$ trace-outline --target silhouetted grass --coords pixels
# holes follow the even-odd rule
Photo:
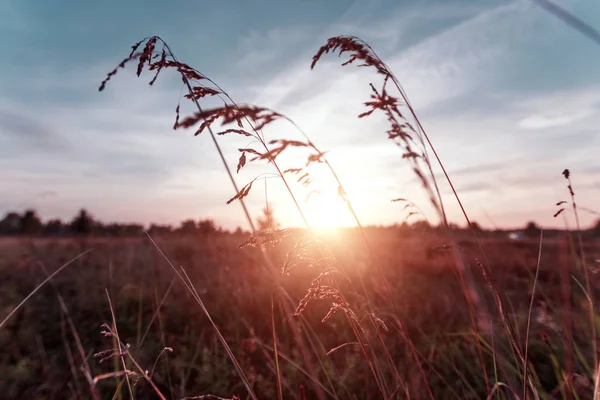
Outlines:
[[[209,134],[235,191],[227,203],[240,203],[252,232],[250,237],[225,233],[183,237],[165,236],[129,239],[39,240],[6,241],[0,262],[1,294],[0,346],[6,350],[0,359],[0,392],[11,398],[117,397],[198,398],[360,398],[462,399],[479,398],[590,398],[597,395],[598,378],[595,298],[598,278],[591,260],[598,259],[598,242],[581,236],[573,188],[566,169],[572,209],[577,222],[576,242],[569,233],[553,238],[516,242],[487,236],[472,228],[467,235],[451,228],[434,170],[440,168],[470,229],[473,225],[429,136],[395,75],[368,44],[353,36],[332,37],[314,56],[311,69],[329,52],[349,56],[344,65],[360,62],[359,66],[371,68],[382,78],[380,84],[369,83],[372,91],[360,120],[379,112],[390,123],[385,133],[420,182],[441,225],[438,229],[420,232],[405,228],[372,229],[363,226],[340,179],[325,154],[294,121],[274,110],[235,102],[216,82],[178,59],[162,39],[153,35],[133,45],[131,53],[100,83],[101,92],[119,69],[137,62],[137,75],[152,72],[151,86],[163,70],[177,72],[195,112],[183,117],[177,104],[174,129],[195,129],[194,135]],[[304,212],[293,182],[299,183],[312,195],[312,166],[324,164],[334,179],[341,203],[349,209],[358,227],[326,235],[314,230]],[[301,229],[257,229],[244,201],[257,181],[269,177],[281,181],[305,226]],[[240,187],[222,151],[231,135],[246,137],[250,144],[239,149],[236,173],[250,163],[262,163],[267,170]],[[265,139],[263,131],[278,119],[292,123],[302,138]],[[291,149],[304,152],[306,162],[286,169],[279,165]],[[206,109],[199,103],[207,98],[219,98],[224,105]],[[409,199],[397,198],[414,213],[421,212]]]
[[[121,340],[131,345],[129,352],[149,372],[156,361],[152,380],[168,399],[208,393],[226,396],[245,393],[222,345],[183,283],[176,281],[166,297],[162,298],[172,284],[172,271],[164,259],[145,238],[92,240],[93,252],[54,278],[55,288],[46,285],[0,330],[3,352],[1,390],[9,398],[60,397],[79,386],[81,399],[91,397],[80,349],[84,349],[92,378],[116,372],[110,362],[100,363],[91,355],[112,347],[112,340],[102,337],[100,323],[112,320],[104,289],[109,289]],[[374,244],[399,309],[394,308],[385,297],[377,294],[382,284],[363,270],[366,288],[376,294],[371,299],[387,329],[379,330],[399,374],[397,397],[419,398],[426,396],[414,357],[421,363],[435,398],[483,398],[487,395],[473,342],[465,299],[452,267],[453,259],[447,252],[428,257],[428,249],[444,239],[434,236],[407,236],[395,228],[367,231],[368,239]],[[590,398],[593,370],[586,302],[574,284],[569,314],[562,293],[562,273],[556,262],[566,253],[566,238],[545,240],[540,258],[536,292],[532,292],[539,242],[514,243],[495,239],[483,242],[498,284],[510,303],[511,315],[524,344],[528,336],[528,364],[541,398],[552,398],[573,386],[581,398]],[[244,238],[225,233],[203,238],[156,238],[158,244],[175,265],[185,265],[191,279],[260,399],[276,397],[270,311],[270,290],[257,264],[261,254],[236,247]],[[301,385],[311,399],[317,385],[331,398],[378,398],[378,390],[351,329],[343,319],[335,315],[326,323],[319,322],[330,306],[318,301],[302,313],[320,341],[316,348],[326,370],[309,374],[288,320],[294,316],[275,309],[283,398],[299,398]],[[46,277],[42,264],[50,273],[80,251],[74,240],[41,240],[9,244],[16,254],[3,260],[1,308],[4,315]],[[323,238],[335,254],[356,266],[369,261],[368,255],[360,247],[360,233],[348,230],[336,238]],[[510,346],[482,340],[488,369],[499,376],[523,373],[510,357]],[[311,272],[298,270],[296,275],[275,277],[294,302],[299,302],[312,278]],[[62,297],[81,343],[77,344],[73,329],[67,329],[66,345],[70,346],[77,379],[73,376],[61,332],[61,305],[55,293]],[[273,251],[274,262],[282,265],[295,240],[291,236]],[[118,378],[98,380],[97,387],[103,398],[117,390]],[[573,375],[567,382],[562,370],[567,361],[567,337],[573,346]],[[137,398],[150,397],[151,388],[139,380],[134,387]],[[397,323],[401,319],[415,346],[413,355]],[[574,328],[568,336],[564,330],[564,318],[571,319]],[[597,243],[586,243],[588,252],[598,258]],[[469,255],[477,255],[472,243],[463,243]],[[174,351],[155,361],[166,346]],[[531,320],[528,316],[530,298],[534,296]],[[149,330],[140,346],[136,340]],[[348,282],[341,289],[352,293]],[[355,293],[349,301],[362,301]],[[489,380],[500,382],[491,371]],[[521,397],[521,387],[511,387]],[[377,333],[368,326],[370,338]],[[374,350],[382,350],[374,340]]]

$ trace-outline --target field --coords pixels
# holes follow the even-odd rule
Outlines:
[[[211,219],[185,220],[179,226],[114,222],[104,225],[83,208],[70,223],[55,219],[42,222],[35,209],[7,213],[0,226],[0,397],[8,399],[285,399],[542,399],[600,399],[599,322],[600,220],[593,226],[580,213],[600,215],[577,197],[569,168],[562,171],[563,191],[560,198],[538,198],[544,213],[553,206],[555,221],[563,220],[565,229],[541,229],[533,221],[517,232],[483,229],[473,220],[399,79],[369,44],[355,36],[330,37],[307,62],[307,69],[323,68],[322,58],[339,55],[343,66],[359,66],[374,73],[360,112],[346,117],[372,123],[382,135],[406,170],[397,172],[387,165],[372,174],[391,177],[397,198],[386,198],[369,209],[391,227],[366,226],[328,156],[292,118],[262,105],[237,103],[217,82],[175,57],[172,48],[159,36],[149,36],[133,45],[129,54],[99,81],[99,93],[118,82],[112,78],[133,63],[137,74],[151,84],[169,72],[181,87],[172,128],[208,139],[229,182],[202,181],[202,190],[230,188],[228,205],[241,208],[244,218],[235,232],[226,231]],[[280,226],[270,205],[269,179],[277,180],[277,198],[292,206],[283,213],[301,227]],[[249,210],[259,194],[264,201],[263,216],[256,219]],[[349,162],[360,165],[374,162],[359,151]],[[485,189],[497,197],[493,177],[486,177]],[[408,172],[412,190],[406,190],[398,176]],[[399,214],[378,209],[391,201]],[[385,198],[384,194],[364,188],[365,195]],[[287,127],[266,136],[272,125]],[[102,188],[90,186],[89,193],[104,193]],[[592,186],[589,172],[583,190]],[[346,148],[363,146],[348,140]],[[532,186],[538,178],[532,175],[527,182]],[[538,200],[533,189],[528,199]],[[408,197],[421,190],[417,200]],[[328,180],[327,187],[314,184]]]
[[[320,269],[297,266],[286,275],[281,272],[288,252],[305,233],[298,230],[278,244],[267,248],[274,270],[265,270],[259,250],[238,247],[249,235],[228,233],[180,237],[157,237],[155,246],[148,238],[90,239],[3,239],[0,246],[0,315],[2,319],[28,294],[51,273],[87,249],[94,249],[76,260],[37,293],[0,329],[0,390],[4,398],[89,398],[95,389],[105,399],[118,392],[127,397],[120,358],[113,353],[116,338],[103,335],[102,323],[112,326],[111,303],[120,341],[129,345],[126,358],[130,356],[151,376],[155,389],[145,381],[130,360],[126,360],[135,397],[156,398],[156,388],[167,398],[182,398],[207,394],[246,397],[246,391],[212,325],[167,261],[183,267],[259,399],[277,397],[277,375],[281,377],[283,398],[379,398],[379,388],[343,310],[321,323],[331,304],[331,299],[311,301],[298,317],[293,312]],[[489,290],[481,290],[480,307],[487,312],[475,335],[451,250],[444,248],[445,238],[435,234],[409,234],[393,228],[365,229],[377,260],[370,260],[358,229],[329,233],[321,238],[340,263],[339,286],[364,331],[361,335],[371,359],[377,361],[388,391],[397,397],[427,398],[430,389],[434,398],[485,398],[489,393],[479,359],[483,359],[490,386],[500,379],[521,381],[522,367],[505,333]],[[499,290],[505,299],[519,345],[525,346],[529,307],[537,264],[539,268],[528,337],[529,369],[541,398],[559,398],[576,393],[581,399],[590,398],[594,387],[591,377],[592,348],[584,295],[574,279],[582,279],[582,272],[572,263],[566,236],[544,241],[538,264],[539,241],[480,240]],[[477,271],[478,249],[474,242],[465,238],[458,243],[469,270]],[[585,243],[590,256],[598,258],[598,243]],[[272,329],[276,329],[278,364],[274,361]],[[476,278],[472,286],[485,289],[486,281]]]

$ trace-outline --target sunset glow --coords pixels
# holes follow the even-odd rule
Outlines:
[[[306,204],[306,214],[309,221],[314,228],[325,228],[348,227],[356,224],[344,201],[335,195],[326,193],[324,194],[316,194],[312,196]]]
[[[260,400],[433,399],[600,399],[600,338],[600,156],[600,0],[435,0],[221,1],[175,0],[38,1],[0,0],[0,350],[0,392],[5,400],[83,398]]]

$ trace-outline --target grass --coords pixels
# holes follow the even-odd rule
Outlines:
[[[590,261],[598,258],[598,241],[582,237],[572,183],[566,170],[572,209],[578,228],[575,242],[568,232],[557,237],[517,243],[477,233],[431,140],[395,75],[368,44],[353,36],[332,37],[313,57],[311,69],[329,52],[349,56],[343,66],[358,62],[380,75],[380,84],[370,84],[372,91],[361,120],[379,114],[390,123],[386,134],[418,179],[441,223],[437,230],[420,232],[404,228],[372,229],[362,224],[333,165],[296,122],[273,110],[235,102],[216,82],[176,58],[170,46],[154,35],[135,44],[130,54],[100,83],[101,92],[120,68],[137,61],[137,75],[152,72],[151,86],[164,69],[178,74],[194,112],[182,118],[180,102],[176,108],[174,129],[195,129],[195,135],[209,134],[235,192],[228,202],[241,204],[252,236],[221,233],[192,237],[163,236],[126,239],[47,240],[35,239],[8,242],[0,271],[2,281],[0,345],[8,351],[0,360],[0,391],[10,397],[91,398],[233,398],[385,398],[439,399],[502,398],[536,399],[597,397],[596,281]],[[318,234],[305,216],[294,181],[311,194],[314,166],[324,165],[334,179],[341,202],[354,217],[357,227],[328,235]],[[244,200],[257,182],[268,177],[281,181],[305,226],[301,229],[257,229]],[[230,135],[246,137],[251,144],[239,150],[237,173],[249,163],[263,163],[268,170],[240,187],[222,151]],[[278,119],[293,124],[302,140],[291,138],[266,140],[262,130]],[[453,230],[445,213],[447,201],[457,201],[470,231]],[[291,150],[303,152],[306,162],[286,169],[280,164]],[[442,199],[435,171],[438,167],[452,190],[455,199]],[[208,98],[220,99],[224,105],[207,109],[200,104]],[[414,211],[420,209],[408,199],[395,199]]]
[[[172,269],[159,252],[145,239],[93,239],[94,251],[87,255],[80,266],[65,270],[53,279],[55,287],[45,286],[2,329],[1,344],[3,349],[1,390],[10,398],[59,397],[78,381],[82,398],[90,398],[88,382],[81,368],[84,362],[73,333],[69,328],[67,344],[72,350],[77,377],[71,373],[59,322],[63,313],[56,295],[57,291],[67,305],[93,378],[109,373],[114,378],[98,380],[97,387],[103,398],[113,394],[120,382],[110,361],[100,362],[89,355],[116,348],[110,338],[102,337],[100,324],[113,321],[104,288],[108,286],[121,341],[131,345],[129,352],[142,368],[155,371],[151,378],[166,398],[179,398],[205,393],[246,398],[246,392],[218,336],[181,280],[175,282],[168,296],[162,300],[172,283]],[[393,388],[397,397],[423,398],[428,394],[415,359],[421,364],[434,398],[483,398],[487,396],[462,289],[455,275],[451,253],[428,257],[428,249],[443,239],[433,237],[407,237],[396,229],[367,229],[366,234],[383,260],[382,268],[394,292],[399,311],[381,295],[372,296],[373,305],[387,328],[379,331],[395,364],[380,366],[388,378],[399,374]],[[175,265],[185,265],[193,283],[259,399],[277,397],[271,315],[271,292],[258,265],[261,256],[257,250],[241,250],[237,246],[245,237],[222,233],[207,237],[167,237],[154,239]],[[511,305],[513,317],[524,344],[528,337],[528,364],[541,398],[556,398],[552,391],[570,391],[563,375],[568,347],[562,321],[566,307],[562,299],[561,271],[555,268],[566,238],[544,240],[530,320],[528,315],[540,244],[535,240],[521,244],[496,239],[484,240],[483,246],[488,253],[500,287]],[[326,323],[320,322],[330,307],[324,300],[308,305],[303,315],[313,332],[295,332],[289,322],[294,316],[274,309],[283,398],[300,398],[300,385],[311,399],[320,388],[327,398],[378,398],[378,389],[350,326],[337,314]],[[9,310],[46,277],[41,264],[51,271],[79,252],[79,245],[71,239],[38,239],[17,244],[15,259],[6,259],[0,272],[3,283],[2,310]],[[575,326],[569,340],[574,345],[573,380],[590,383],[575,389],[580,398],[589,398],[593,384],[591,348],[585,303],[580,291],[573,294],[570,316]],[[509,347],[498,338],[493,342],[481,339],[490,382],[502,382],[501,376],[522,376],[522,367],[511,360]],[[361,233],[351,229],[335,240],[325,239],[335,255],[361,263],[368,261],[368,255],[360,249]],[[297,304],[313,278],[310,270],[297,269],[294,275],[280,275],[275,278]],[[295,335],[320,339],[312,350],[313,364],[306,364]],[[287,250],[294,246],[294,237],[287,237],[273,252],[274,263],[284,264]],[[152,388],[138,379],[134,387],[137,398],[151,397]],[[367,301],[340,281],[352,305]],[[366,279],[367,289],[377,294],[381,285],[377,279]],[[361,314],[367,337],[376,338],[377,332]],[[400,320],[415,347],[413,354],[398,324]],[[19,252],[33,256],[19,267]],[[383,352],[383,344],[370,340],[375,352]],[[138,347],[136,338],[148,330],[145,340]],[[174,352],[158,357],[167,345]],[[477,255],[471,242],[468,257]],[[108,260],[113,264],[112,278],[108,273]],[[512,390],[521,395],[522,386],[512,386]],[[127,386],[121,386],[123,396],[127,398]],[[492,374],[495,361],[499,379]]]

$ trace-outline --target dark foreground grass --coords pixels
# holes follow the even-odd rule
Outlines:
[[[98,398],[110,398],[117,392],[126,399],[129,395],[121,361],[113,356],[114,338],[102,335],[101,323],[113,324],[105,289],[109,293],[121,342],[166,398],[180,398],[210,393],[224,397],[248,396],[227,354],[207,320],[184,285],[173,277],[172,269],[147,238],[126,239],[89,239],[84,242],[66,239],[4,239],[0,245],[0,320],[52,272],[86,249],[94,248],[42,288],[0,330],[0,392],[3,398],[92,398],[89,380],[96,378]],[[438,248],[445,240],[433,235],[410,235],[391,229],[366,229],[395,302],[393,306],[384,294],[380,276],[374,274],[357,229],[322,238],[337,258],[350,267],[348,279],[339,280],[350,304],[358,310],[367,300],[349,284],[361,273],[381,325],[363,324],[365,338],[383,337],[385,349],[375,339],[369,342],[377,354],[387,351],[393,363],[380,363],[389,384],[395,384],[393,398],[426,398],[428,385],[435,399],[487,398],[487,393],[462,289],[454,271],[452,254]],[[279,375],[274,360],[271,310],[272,286],[266,285],[259,252],[236,247],[247,237],[229,234],[213,234],[209,236],[154,238],[173,264],[184,267],[259,398],[277,398],[277,375],[280,377],[283,398],[312,398],[323,392],[326,398],[380,398],[379,390],[347,321],[338,313],[321,323],[331,304],[313,301],[302,314],[313,333],[300,332],[306,338],[315,338],[312,364],[307,364],[289,320],[302,318],[284,312],[275,303],[274,318],[279,358]],[[593,389],[592,348],[582,274],[571,262],[567,238],[554,238],[543,242],[528,339],[528,364],[541,398],[592,398]],[[539,241],[512,242],[501,238],[482,241],[497,284],[507,300],[520,343],[525,345],[528,314],[539,251]],[[481,342],[490,382],[498,382],[497,376],[519,376],[520,366],[511,357],[510,346],[499,339],[493,342],[498,325]],[[301,268],[288,277],[277,271],[272,276],[298,304],[314,276]],[[129,376],[135,398],[156,398],[156,392],[129,361]],[[295,240],[293,234],[272,250],[274,264],[281,267]],[[476,245],[467,241],[461,242],[469,268],[477,268]],[[589,257],[598,259],[598,243],[586,242]],[[498,386],[494,396],[505,396],[506,388]],[[408,347],[405,332],[413,340],[414,352]],[[423,383],[416,356],[428,381]],[[592,287],[597,287],[597,277],[592,273]],[[362,321],[370,316],[356,315]]]

